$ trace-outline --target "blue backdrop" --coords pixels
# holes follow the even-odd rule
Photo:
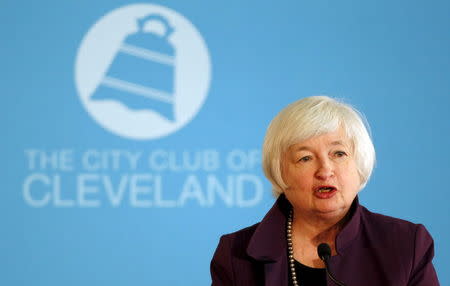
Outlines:
[[[274,201],[270,188],[261,171],[260,150],[267,125],[280,109],[299,98],[320,94],[342,98],[363,112],[370,123],[377,155],[377,164],[370,182],[360,195],[361,202],[373,211],[424,224],[435,239],[435,266],[442,285],[450,285],[449,263],[450,217],[448,184],[450,153],[450,80],[449,1],[443,1],[190,1],[156,1],[136,4],[128,1],[64,1],[46,0],[21,2],[5,0],[0,2],[1,64],[1,129],[4,133],[2,144],[0,219],[0,285],[206,285],[210,284],[209,263],[220,236],[259,221]],[[96,101],[91,96],[102,87],[118,93],[106,92],[104,98]],[[139,33],[138,19],[152,21]],[[168,37],[164,21],[168,22],[173,31]]]

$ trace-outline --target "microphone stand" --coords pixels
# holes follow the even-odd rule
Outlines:
[[[344,283],[336,279],[332,274],[329,268],[329,264],[328,261],[331,256],[331,249],[329,245],[325,243],[321,243],[317,248],[320,259],[324,261],[327,275],[333,282],[339,286],[346,286]]]

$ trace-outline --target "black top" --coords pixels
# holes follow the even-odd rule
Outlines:
[[[327,286],[326,272],[325,268],[312,268],[302,264],[295,260],[295,268],[297,279],[298,284],[302,286]],[[289,272],[290,285],[293,285],[291,274]]]

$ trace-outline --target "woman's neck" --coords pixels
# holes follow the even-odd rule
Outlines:
[[[301,213],[294,210],[293,222],[293,226],[292,230],[293,234],[294,252],[294,257],[299,261],[309,266],[316,267],[323,267],[324,265],[317,255],[317,246],[321,243],[326,243],[330,245],[332,251],[332,255],[336,255],[336,248],[335,244],[336,238],[348,219],[348,215],[344,215],[344,217],[339,217],[332,219],[328,218],[328,219],[313,217],[302,216]]]

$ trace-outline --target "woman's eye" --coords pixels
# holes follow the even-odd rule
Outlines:
[[[337,157],[343,157],[347,155],[344,151],[336,151],[335,154]]]
[[[301,158],[300,157],[299,162],[306,162],[311,160],[311,157],[309,156],[305,156]]]

